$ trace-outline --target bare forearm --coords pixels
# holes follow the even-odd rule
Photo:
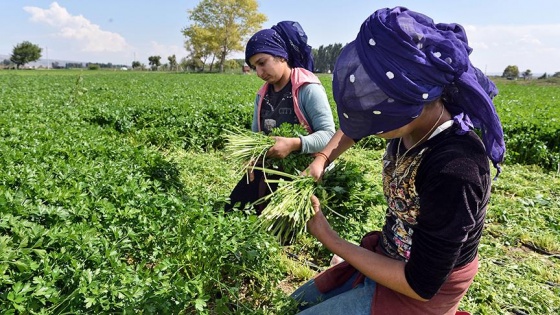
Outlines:
[[[335,160],[337,158],[355,143],[352,139],[348,137],[339,129],[335,133],[329,142],[326,146],[322,151],[324,153],[328,156],[331,161]]]
[[[283,159],[291,153],[295,151],[300,151],[302,146],[301,138],[297,137],[290,138],[286,137],[275,137],[275,143],[268,151],[267,156],[277,158]]]
[[[325,147],[318,155],[317,153],[317,158],[312,162],[309,168],[311,170],[309,174],[317,179],[322,176],[323,172],[322,171],[327,167],[329,163],[333,161],[354,144],[353,140],[345,135],[341,130],[337,130],[329,142]]]

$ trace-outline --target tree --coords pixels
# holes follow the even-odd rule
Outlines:
[[[170,70],[173,70],[178,71],[178,65],[177,60],[175,54],[173,55],[168,57],[169,64]]]
[[[64,67],[60,65],[60,63],[56,61],[51,63],[51,68],[54,69],[63,69]]]
[[[194,51],[198,53],[205,53],[208,57],[210,51],[219,60],[220,72],[223,72],[225,62],[228,55],[235,51],[243,51],[244,48],[242,44],[250,36],[261,28],[262,23],[267,20],[266,16],[258,11],[258,4],[257,0],[202,0],[193,10],[189,10],[189,19],[194,22],[191,26],[185,27],[182,31],[192,49],[191,53]]]
[[[225,61],[223,66],[224,70],[224,72],[228,71],[228,72],[232,71],[241,72],[242,70],[242,66],[240,66],[238,62],[234,59],[229,59]],[[219,65],[215,65],[218,67],[219,67]]]
[[[232,59],[238,63],[238,66],[241,70],[245,64],[245,60],[243,59]]]
[[[202,63],[202,71],[204,71],[204,67],[209,57],[214,55],[219,52],[219,45],[212,40],[212,35],[210,31],[206,29],[193,25],[189,30],[184,32],[188,32],[188,38],[185,42],[185,48],[189,54],[190,63],[194,65],[195,64]]]
[[[203,71],[204,67],[204,65],[200,59],[184,58],[183,57],[180,63],[182,68],[186,71]]]
[[[74,68],[84,68],[84,64],[80,63],[66,63],[66,67],[67,69]]]
[[[315,71],[325,73],[334,70],[334,65],[343,47],[341,43],[334,43],[336,44],[331,44],[326,47],[322,45],[317,49],[313,49],[313,54],[315,65]]]
[[[559,76],[560,78],[560,72],[557,72],[553,74],[552,77],[558,78]]]
[[[515,78],[519,77],[519,70],[517,66],[515,65],[508,65],[504,71],[502,77],[509,78]]]
[[[527,69],[527,70],[523,72],[522,77],[523,75],[524,80],[531,79],[532,77],[532,73],[530,69]]]
[[[28,41],[24,41],[13,48],[12,54],[10,58],[11,61],[16,64],[16,69],[24,65],[27,63],[35,61],[40,59],[42,50],[40,47]]]
[[[138,61],[133,61],[132,64],[132,68],[134,69],[139,68],[141,67],[141,63]]]
[[[162,64],[160,62],[161,56],[151,56],[147,59],[149,60],[149,64],[154,71],[158,69],[157,68]]]
[[[547,73],[545,72],[542,76],[538,77],[538,80],[545,79],[548,77]]]
[[[13,66],[13,62],[8,59],[4,59],[2,62],[3,67],[6,68],[12,68]]]

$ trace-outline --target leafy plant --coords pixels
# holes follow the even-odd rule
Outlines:
[[[226,129],[250,127],[255,90],[263,83],[257,76],[208,75],[85,71],[77,78],[75,70],[0,72],[0,283],[0,309],[7,314],[90,314],[94,313],[163,314],[295,314],[289,292],[313,274],[296,271],[282,262],[288,250],[305,259],[292,261],[298,266],[328,266],[331,254],[305,233],[291,245],[281,249],[274,237],[259,229],[251,229],[258,217],[234,214],[224,217],[216,205],[238,180],[224,150]],[[493,192],[479,254],[479,274],[459,307],[474,314],[555,314],[560,311],[559,236],[560,184],[557,172],[558,126],[557,85],[525,85],[498,81],[500,95],[495,99],[508,141],[508,158],[499,179],[493,182]],[[380,228],[385,215],[380,175],[382,151],[356,146],[339,158],[316,192],[324,203],[345,217],[326,212],[329,221],[343,237],[356,242],[367,231]],[[321,76],[328,91],[331,83],[330,76]]]

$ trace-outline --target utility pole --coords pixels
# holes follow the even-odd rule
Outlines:
[[[50,64],[49,60],[48,51],[48,46],[46,46],[46,50],[47,62],[47,71],[49,68],[49,62]]]

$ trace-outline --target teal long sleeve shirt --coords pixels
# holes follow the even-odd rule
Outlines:
[[[298,100],[301,110],[313,131],[311,134],[300,136],[302,147],[300,153],[305,154],[315,153],[321,151],[331,139],[335,132],[335,127],[332,110],[329,103],[324,87],[319,84],[304,84],[299,91]],[[252,129],[254,132],[258,132],[257,112],[258,108],[259,96],[258,94],[255,101]]]

